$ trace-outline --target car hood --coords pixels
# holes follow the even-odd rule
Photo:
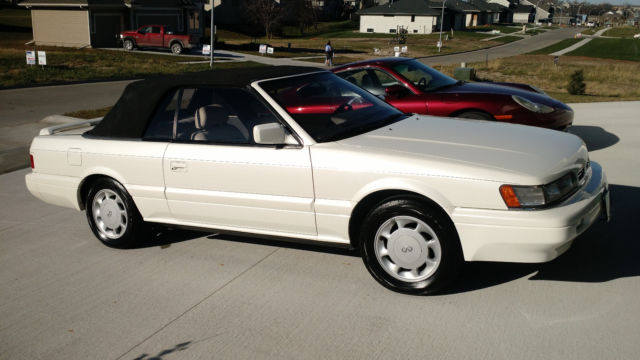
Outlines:
[[[523,88],[529,85],[518,84],[479,82],[458,82],[457,84],[445,87],[437,90],[438,93],[445,94],[488,94],[510,96],[515,95],[527,98],[529,100],[558,108],[564,108],[571,110],[569,107],[561,102],[554,99],[543,93],[537,92],[532,89]]]
[[[429,175],[506,182],[504,183],[537,185],[551,182],[571,168],[582,167],[588,160],[587,148],[579,137],[563,132],[521,125],[475,120],[466,120],[418,115],[414,115],[401,121],[361,135],[339,141],[344,150],[362,152],[376,156],[378,165],[392,172],[407,172]]]

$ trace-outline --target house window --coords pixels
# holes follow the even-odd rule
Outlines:
[[[369,33],[373,33],[374,31],[374,29],[372,28],[367,28],[366,32],[367,31]]]
[[[419,30],[415,29],[414,28],[413,33],[418,33],[418,31]]]
[[[415,15],[412,15],[411,18],[411,22],[415,22]]]
[[[389,29],[389,33],[396,33],[396,29]]]

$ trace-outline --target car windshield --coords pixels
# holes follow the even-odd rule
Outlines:
[[[458,81],[429,67],[421,62],[414,60],[409,60],[394,64],[392,68],[395,72],[410,82],[423,91],[428,92],[458,83]]]
[[[261,81],[258,85],[264,90],[317,142],[336,141],[368,132],[404,118],[408,116],[366,91],[339,77],[330,73],[318,73],[281,79]]]

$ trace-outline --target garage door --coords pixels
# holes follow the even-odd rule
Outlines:
[[[90,45],[89,20],[87,10],[42,10],[32,9],[33,35],[37,45],[67,46],[80,47]]]
[[[115,37],[122,31],[122,14],[94,14],[94,22],[95,30],[93,47],[115,47],[119,45]]]

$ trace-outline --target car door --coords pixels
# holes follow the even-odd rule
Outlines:
[[[139,47],[145,47],[152,46],[151,42],[151,38],[150,35],[152,31],[152,27],[150,26],[145,26],[147,27],[140,28],[138,31],[138,35],[136,38],[136,42]]]
[[[253,125],[278,121],[277,117],[253,94],[244,89],[199,88],[176,89],[169,97],[176,107],[173,125],[173,142],[168,145],[163,161],[164,165],[165,194],[172,216],[181,223],[233,230],[246,230],[270,233],[282,233],[316,235],[316,226],[313,205],[314,197],[309,149],[302,146],[269,146],[254,144],[252,133]]]
[[[384,100],[393,106],[406,113],[426,113],[427,109],[425,101],[420,96],[404,86],[400,81],[385,71],[375,68],[365,68],[363,69],[354,70],[338,73],[338,75],[379,97],[384,98]],[[394,86],[400,86],[404,89],[401,93],[393,94],[388,94],[386,89]]]
[[[152,26],[151,28],[151,32],[146,34],[147,35],[149,39],[149,46],[156,47],[163,47],[163,35],[161,32],[161,27],[159,26]]]
[[[371,76],[378,79],[377,80],[382,86],[384,90],[392,86],[402,86],[405,90],[397,94],[393,93],[385,93],[385,101],[397,108],[406,113],[410,113],[427,114],[427,108],[425,100],[420,94],[416,94],[411,90],[405,87],[405,85],[389,73],[380,69],[374,69],[376,68],[370,70],[373,75]]]

